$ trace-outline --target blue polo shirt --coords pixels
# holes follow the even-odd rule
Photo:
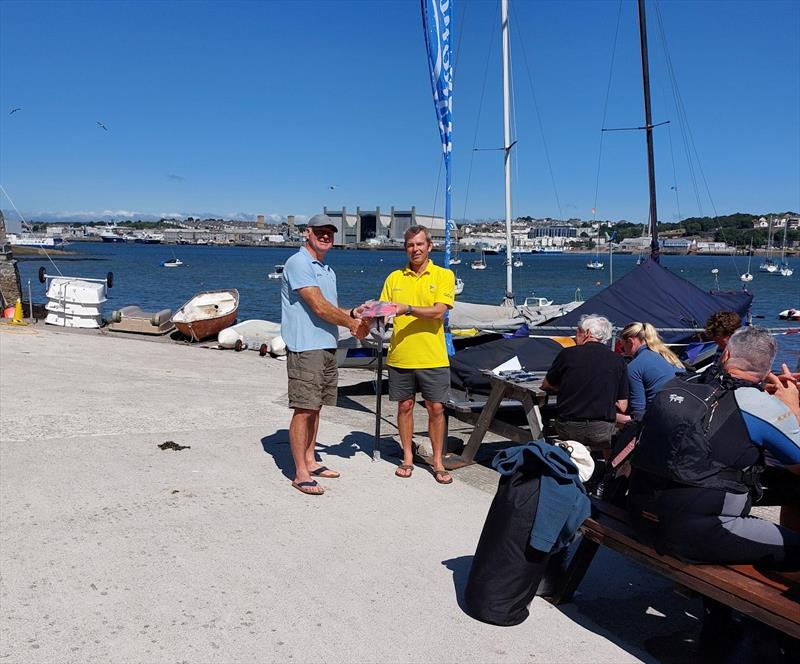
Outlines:
[[[315,286],[319,288],[324,298],[334,305],[338,305],[336,276],[331,267],[313,258],[304,246],[298,252],[287,260],[282,274],[281,289],[282,318],[281,325],[281,335],[289,350],[296,352],[336,348],[338,336],[336,325],[325,321],[316,316],[297,291],[306,287]]]

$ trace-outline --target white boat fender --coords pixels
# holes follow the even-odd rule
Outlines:
[[[280,335],[275,337],[270,341],[269,346],[269,352],[274,355],[279,356],[285,356],[287,353],[286,345],[284,341]]]

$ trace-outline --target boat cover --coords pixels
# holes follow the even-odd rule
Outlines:
[[[702,328],[710,315],[723,310],[734,311],[744,318],[749,310],[753,296],[748,291],[726,292],[706,292],[649,258],[620,279],[566,315],[556,319],[549,324],[574,330],[580,317],[585,314],[597,314],[605,316],[617,327],[622,327],[633,321],[649,322],[657,328]],[[660,332],[660,336],[668,343],[680,343],[696,339],[696,333],[684,332]]]
[[[562,304],[538,306],[525,306],[521,305],[514,307],[499,305],[492,305],[478,304],[456,301],[449,315],[449,321],[450,329],[455,330],[474,328],[484,330],[513,331],[524,325],[532,326],[539,325],[564,314],[580,305],[576,302]]]
[[[490,390],[489,378],[481,373],[481,369],[493,369],[516,357],[522,369],[526,371],[546,371],[551,365],[556,356],[564,347],[556,341],[548,338],[513,337],[515,338],[504,338],[459,350],[450,358],[451,380],[452,387],[472,393],[489,394]]]

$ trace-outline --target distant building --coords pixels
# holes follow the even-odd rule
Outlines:
[[[331,210],[326,207],[322,211],[335,221],[339,230],[334,243],[338,246],[355,246],[362,243],[375,244],[376,241],[402,244],[405,231],[413,225],[425,225],[429,230],[434,243],[444,242],[445,230],[445,221],[443,217],[417,214],[415,206],[409,211],[400,211],[391,206],[389,214],[382,212],[379,207],[372,210],[363,210],[357,206],[355,213],[348,213],[344,207],[340,210]]]
[[[264,229],[265,227],[265,217],[263,214],[259,214],[258,216],[257,214],[256,224],[256,228],[259,229]]]
[[[530,229],[527,236],[531,239],[541,237],[556,237],[573,238],[578,236],[578,230],[575,226],[557,225],[556,226],[536,227]]]

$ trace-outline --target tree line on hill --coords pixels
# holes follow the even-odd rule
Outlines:
[[[768,241],[768,228],[754,228],[754,224],[765,215],[755,215],[743,213],[711,217],[690,217],[679,222],[658,224],[659,235],[665,237],[700,236],[718,242],[725,242],[729,245],[748,247],[752,238],[754,248],[766,248]],[[642,225],[622,221],[614,226],[617,242],[627,238],[641,237],[644,229]],[[787,244],[800,241],[800,229],[787,230]],[[780,246],[782,241],[783,228],[774,228],[773,233],[773,246]],[[788,212],[775,215],[775,218],[798,217],[797,213]]]

